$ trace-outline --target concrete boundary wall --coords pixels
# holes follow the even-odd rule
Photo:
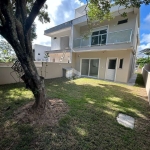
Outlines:
[[[67,68],[74,67],[73,64],[69,63],[54,63],[48,62],[46,63],[44,62],[39,65],[39,64],[38,62],[37,68],[39,75],[42,75],[45,79],[49,79],[61,77],[63,76],[63,68]],[[1,63],[0,68],[0,85],[9,84],[19,82],[21,81],[19,77],[17,75],[11,68],[12,64],[6,64],[2,65]]]
[[[142,74],[144,81],[146,90],[148,97],[149,105],[150,103],[150,64],[145,65],[142,69]]]

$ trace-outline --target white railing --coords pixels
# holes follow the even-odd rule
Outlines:
[[[107,33],[106,43],[101,44],[101,42],[100,44],[98,39],[98,43],[94,45],[95,44],[91,44],[92,36],[90,36],[86,38],[78,38],[74,40],[73,41],[73,47],[76,48],[88,47],[93,46],[98,46],[112,44],[127,43],[132,41],[132,29],[128,29],[124,30],[112,32]]]

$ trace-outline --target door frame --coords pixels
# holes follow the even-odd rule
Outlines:
[[[105,74],[105,80],[107,80],[106,77],[107,73],[108,63],[110,59],[116,59],[116,64],[115,71],[115,75],[114,80],[111,80],[115,82],[116,80],[117,71],[118,63],[118,57],[107,57],[106,63]]]
[[[87,77],[99,79],[99,75],[100,67],[100,58],[80,58],[80,73],[81,73],[82,65],[82,60],[84,59],[88,59],[89,61],[89,67],[88,76],[80,74],[82,75],[80,76],[85,77]],[[98,76],[97,77],[89,76],[90,67],[90,63],[91,59],[98,59],[99,61],[98,74]]]

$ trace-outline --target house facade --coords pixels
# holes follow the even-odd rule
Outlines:
[[[87,19],[85,11],[85,4],[75,10],[75,18],[72,20],[59,25],[49,29],[45,31],[44,35],[51,37],[51,51],[49,54],[51,61],[57,63],[72,63],[71,67],[78,71],[83,76],[101,79],[127,83],[131,77],[134,71],[136,55],[137,51],[137,47],[139,43],[139,35],[140,19],[139,21],[140,10],[135,8],[124,9],[126,8],[120,6],[118,12],[118,6],[112,6],[111,11],[113,18],[112,20],[108,21],[107,20],[101,23],[97,22],[93,25],[92,32],[88,37],[84,37],[85,33],[89,32],[89,28],[87,23]],[[125,18],[120,15],[123,11],[127,13],[127,17]]]
[[[37,44],[34,44],[33,47],[33,56],[35,61],[43,62],[48,61],[50,62],[50,59],[48,58],[46,58],[46,53],[49,53],[51,51],[51,47],[49,46],[45,46]]]

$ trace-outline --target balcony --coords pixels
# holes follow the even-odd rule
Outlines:
[[[103,32],[102,34],[98,34],[97,36],[96,32],[90,36],[86,38],[78,38],[74,40],[73,41],[73,48],[83,48],[87,47],[100,46],[112,44],[129,43],[132,41],[132,29],[127,29],[125,30],[124,30],[112,32],[106,33],[108,32]]]

